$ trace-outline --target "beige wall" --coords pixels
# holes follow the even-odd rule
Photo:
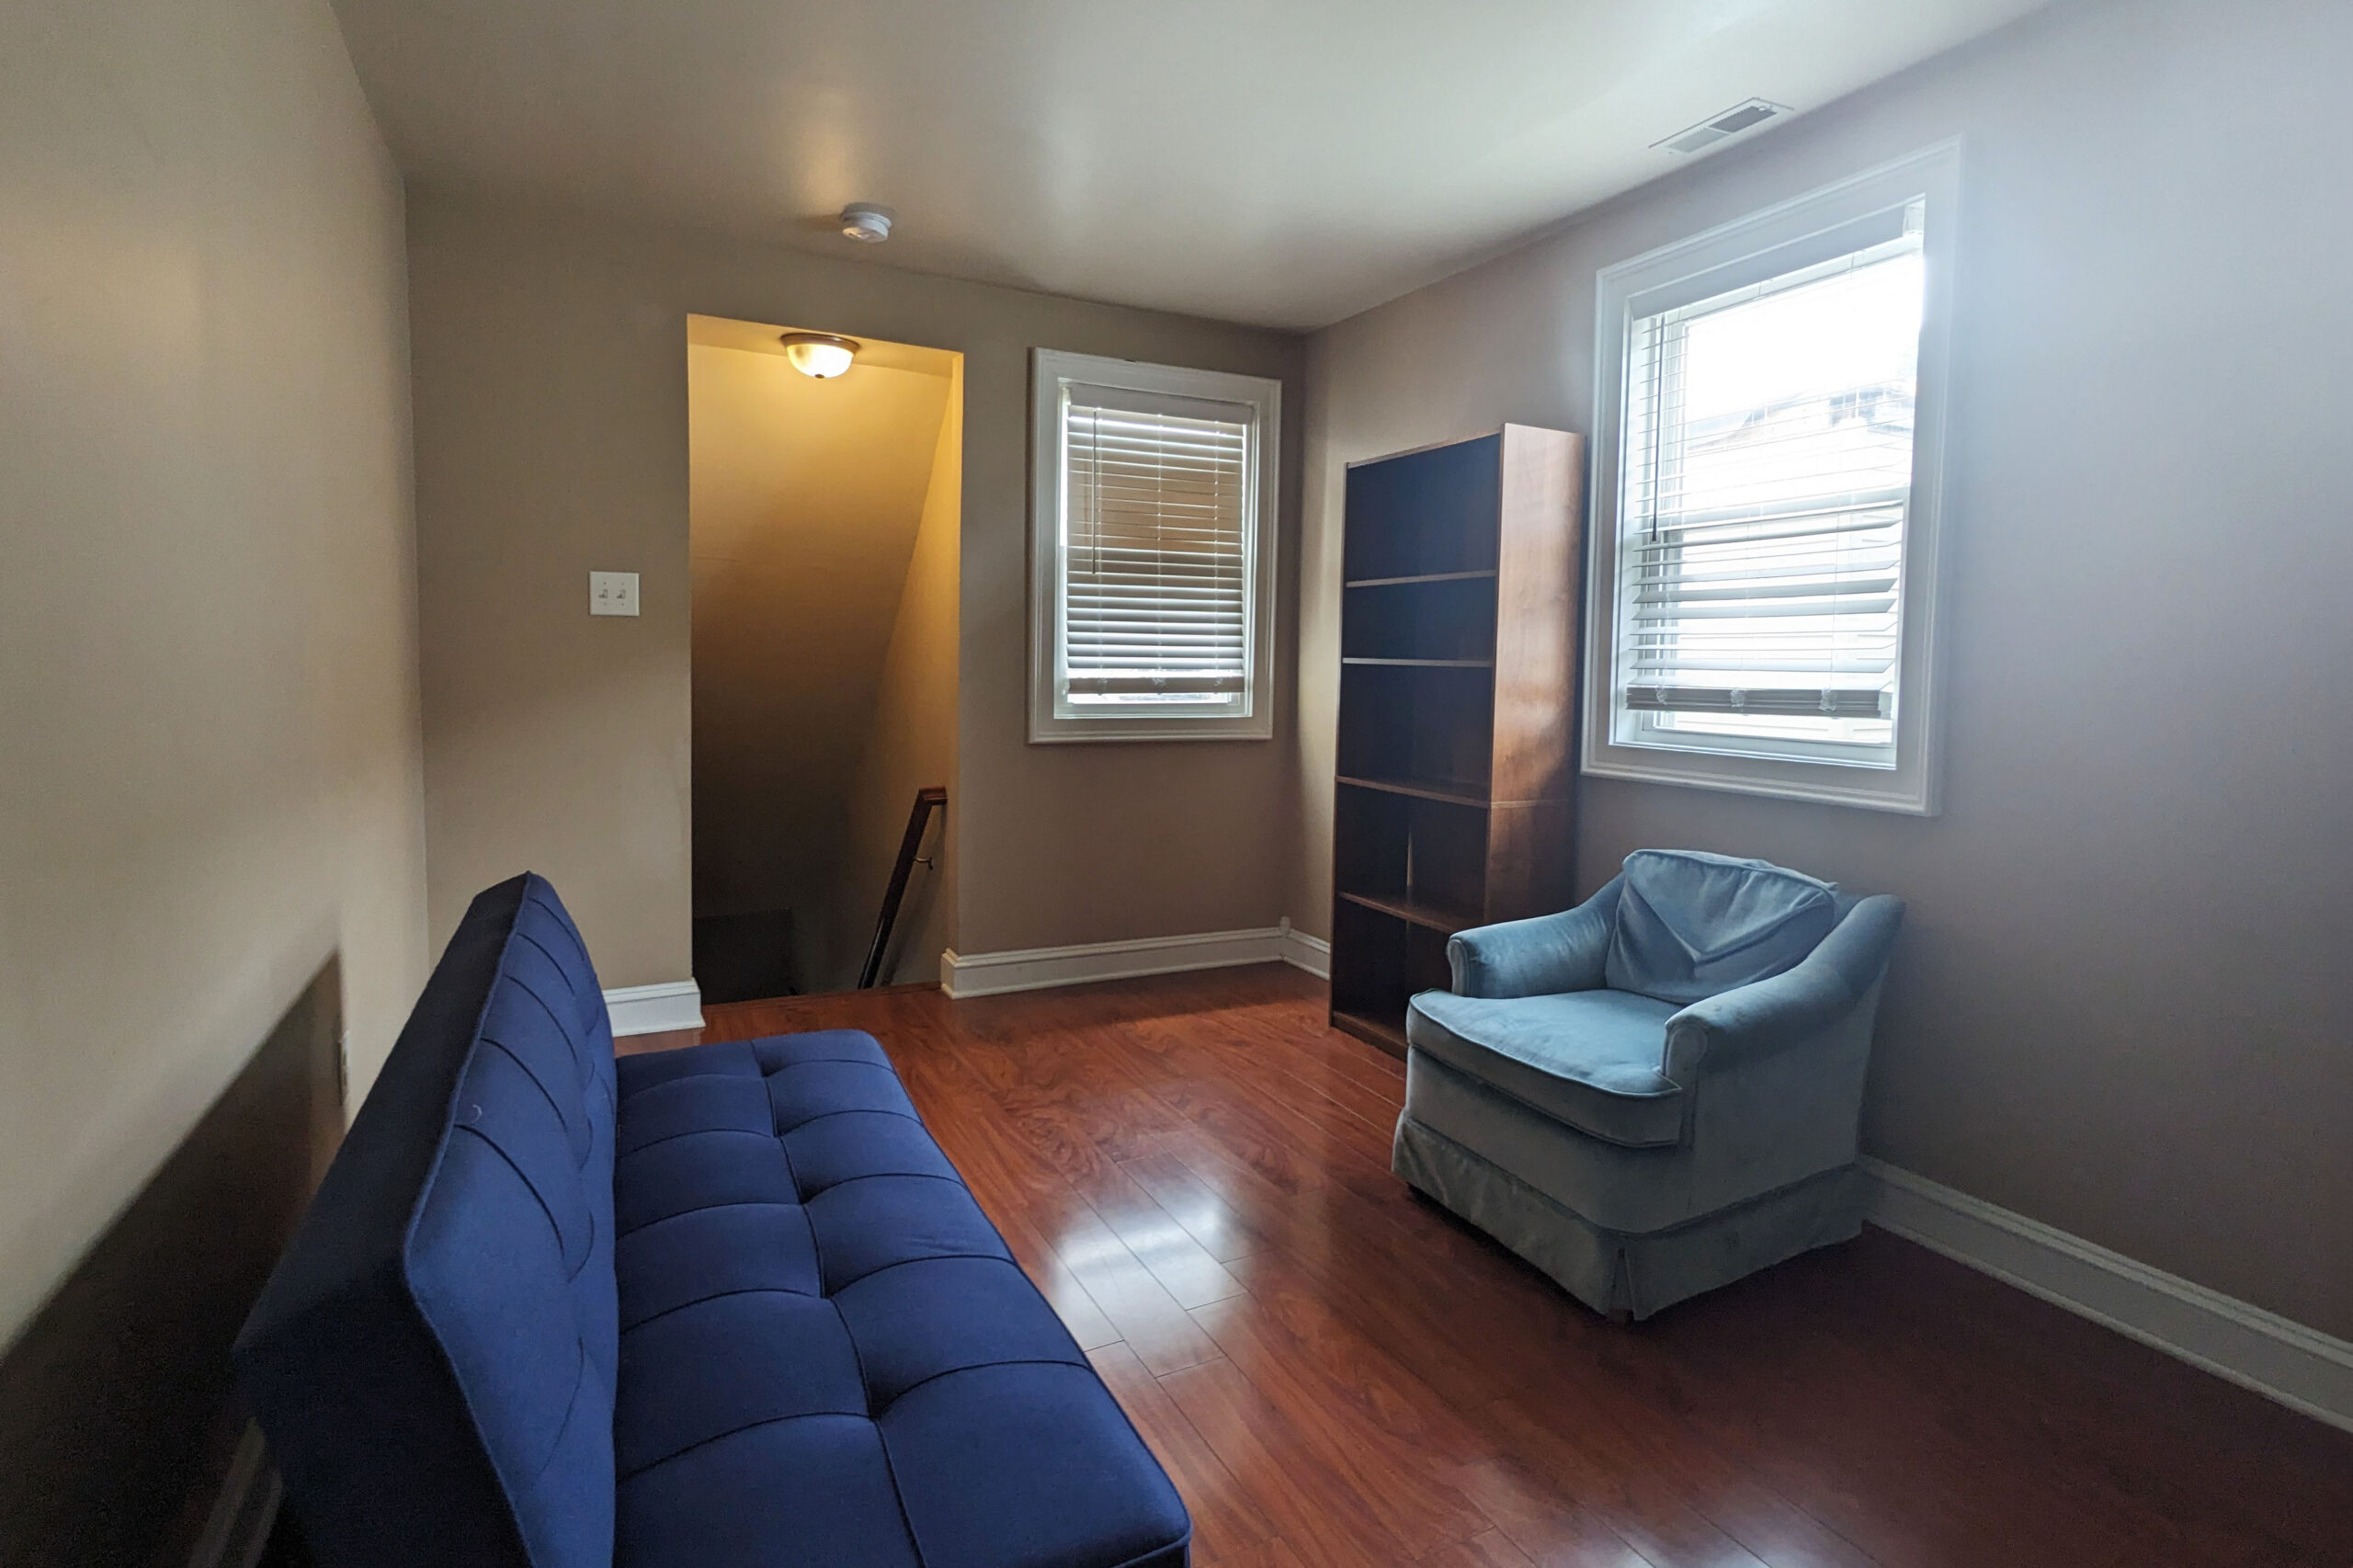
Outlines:
[[[187,1132],[326,960],[340,951],[355,1103],[395,1035],[426,971],[401,194],[325,5],[311,0],[217,0],[167,6],[90,0],[74,6],[0,7],[0,549],[13,577],[0,613],[0,1340],[12,1335],[74,1259]]]
[[[850,797],[853,818],[843,880],[835,903],[842,923],[834,947],[861,964],[917,790],[949,783],[955,778],[959,557],[962,431],[961,366],[954,366],[954,384],[929,470],[930,480],[892,625],[883,673]],[[914,869],[880,979],[881,983],[929,982],[938,979],[940,953],[960,940],[953,922],[956,876],[953,799],[945,820],[935,813],[923,849],[935,864]]]
[[[1326,905],[1340,463],[1518,420],[1589,429],[1595,270],[1956,133],[1967,137],[1950,462],[1950,722],[1946,813],[1934,821],[1612,780],[1581,781],[1578,881],[1590,891],[1631,847],[1660,844],[1759,855],[1909,900],[1867,1107],[1867,1146],[1894,1163],[2339,1335],[2353,1335],[2353,992],[2345,983],[2353,848],[2353,675],[2343,423],[2353,403],[2353,204],[2342,199],[2342,65],[2353,57],[2353,7],[2306,0],[2236,7],[2170,3],[2065,6],[1603,208],[1537,244],[1322,333],[1311,356],[1300,803],[1309,825],[1290,901],[1321,929]]]
[[[1031,747],[1025,743],[1028,352],[1039,345],[1279,377],[1300,385],[1302,342],[1281,335],[909,273],[868,261],[810,256],[708,233],[639,228],[415,192],[410,211],[419,549],[432,931],[446,936],[474,889],[528,864],[551,877],[577,915],[608,987],[683,979],[689,966],[687,314],[824,324],[826,330],[963,352],[966,392],[959,623],[957,926],[964,949],[983,951],[1271,924],[1283,913],[1285,787],[1291,771],[1287,706],[1274,743]],[[590,619],[584,574],[595,567],[642,573],[642,618]],[[1295,532],[1296,461],[1286,462],[1285,531]]]
[[[753,348],[722,346],[745,335],[746,325],[699,319],[688,353],[692,677],[693,911],[698,916],[791,909],[795,985],[803,990],[844,989],[854,983],[858,960],[835,906],[852,835],[861,760],[879,722],[885,670],[949,404],[953,354],[870,346],[848,375],[822,381],[799,373],[778,350],[776,329],[749,327]],[[953,747],[953,665],[938,720]],[[953,602],[942,606],[951,651],[955,620]]]

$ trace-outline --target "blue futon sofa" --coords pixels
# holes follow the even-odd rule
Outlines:
[[[930,1137],[873,1038],[844,1029],[616,1058],[599,986],[579,936],[547,881],[526,875],[480,894],[449,946],[236,1345],[236,1366],[313,1553],[324,1564],[456,1568],[1157,1568],[1186,1563],[1190,1523],[1166,1477]]]

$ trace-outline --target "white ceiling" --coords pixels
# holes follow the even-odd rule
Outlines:
[[[1408,290],[1559,218],[1683,163],[1649,145],[1752,95],[1806,110],[2037,7],[2039,0],[334,0],[358,67],[404,170],[414,178],[758,234],[797,247],[1062,293],[1293,328],[1321,325]],[[895,209],[898,230],[882,248],[842,240],[824,219],[852,199]]]

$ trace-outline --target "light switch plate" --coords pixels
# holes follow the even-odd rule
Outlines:
[[[634,617],[639,615],[639,573],[592,571],[589,574],[589,608],[592,616],[622,616]]]

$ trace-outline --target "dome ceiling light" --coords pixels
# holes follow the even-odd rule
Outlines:
[[[786,356],[794,368],[809,377],[822,380],[838,377],[850,369],[860,345],[854,340],[835,335],[813,333],[788,333],[780,337]]]

